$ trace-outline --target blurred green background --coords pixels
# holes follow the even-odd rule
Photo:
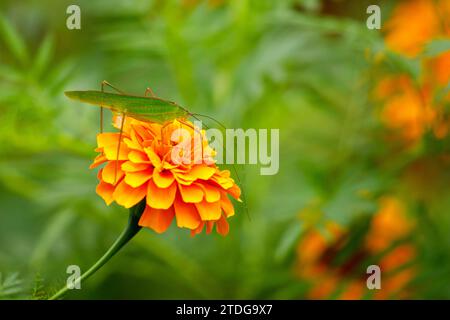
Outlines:
[[[1,0],[0,9],[0,299],[42,299],[66,283],[66,266],[76,264],[85,270],[105,252],[126,224],[127,211],[116,205],[108,206],[95,194],[96,172],[87,168],[94,157],[98,129],[98,109],[65,99],[63,90],[98,89],[105,79],[127,92],[142,94],[149,85],[160,96],[177,102],[193,111],[213,116],[231,128],[280,128],[280,172],[273,176],[260,176],[258,165],[239,168],[251,220],[241,211],[230,220],[230,233],[225,238],[215,234],[190,237],[188,231],[172,227],[162,235],[146,229],[97,274],[66,297],[80,299],[214,299],[267,299],[291,299],[308,298],[313,287],[322,285],[299,273],[299,246],[308,231],[317,230],[330,242],[326,224],[333,221],[349,232],[344,247],[339,247],[333,261],[324,263],[331,268],[359,248],[368,220],[380,210],[380,198],[387,195],[401,200],[406,214],[416,225],[405,241],[414,247],[414,276],[400,289],[409,298],[450,298],[450,220],[449,139],[435,137],[426,130],[412,145],[390,138],[394,135],[380,117],[382,104],[373,97],[374,89],[385,74],[405,74],[420,82],[421,60],[394,53],[385,46],[383,32],[366,28],[366,7],[375,1],[257,0],[163,1],[159,0],[77,1],[23,1]],[[368,254],[351,273],[339,273],[338,284],[365,276],[365,268],[375,258]],[[81,30],[68,30],[66,9],[72,3],[81,7]],[[381,5],[383,24],[395,9],[397,1],[376,1]],[[403,297],[396,290],[387,294],[389,298]],[[449,106],[447,100],[443,113],[445,118]],[[340,298],[332,293],[324,297]]]

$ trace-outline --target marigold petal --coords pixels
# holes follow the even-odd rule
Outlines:
[[[221,216],[221,210],[220,203],[219,201],[211,203],[207,202],[205,200],[203,201],[198,203],[194,203],[203,221],[218,220]]]
[[[229,225],[227,219],[222,215],[220,219],[216,222],[216,232],[223,236],[227,235],[229,231]]]
[[[147,193],[147,204],[153,208],[158,209],[167,209],[172,206],[175,198],[177,188],[176,183],[172,183],[172,185],[167,188],[163,189],[156,186],[153,180],[149,180],[148,184]]]
[[[158,168],[162,166],[161,165],[162,163],[160,158],[156,153],[152,147],[146,147],[148,148],[144,148],[144,150],[146,153],[146,154],[153,165]]]
[[[129,159],[132,162],[138,164],[149,164],[150,162],[146,154],[142,152],[136,150],[132,150],[134,151],[129,152],[127,160]]]
[[[144,171],[132,172],[126,174],[124,179],[127,184],[134,188],[138,187],[142,185],[148,181],[152,177],[153,173],[153,169],[148,169]]]
[[[121,162],[111,161],[107,163],[107,165],[103,168],[102,172],[101,179],[106,182],[110,184],[114,185],[123,177],[124,173],[121,169]]]
[[[212,232],[214,225],[214,221],[207,221],[206,224],[206,233],[209,234]]]
[[[192,167],[188,174],[189,175],[196,178],[197,179],[207,180],[211,178],[214,174],[216,171],[217,170],[213,167],[211,167],[204,165],[197,165]]]
[[[175,178],[179,184],[186,185],[190,185],[197,179],[194,177],[190,176],[186,174],[180,170],[175,169],[171,171],[173,172]]]
[[[139,138],[143,141],[153,140],[157,135],[156,133],[161,129],[159,128],[153,128],[151,125],[149,126],[146,124],[141,123],[140,125],[134,124],[132,126],[137,138]]]
[[[171,171],[165,170],[161,171],[157,170],[154,170],[153,175],[153,180],[155,183],[159,188],[166,188],[171,185],[174,181],[175,179]]]
[[[97,134],[97,142],[98,148],[104,148],[105,146],[116,145],[118,145],[117,144],[119,137],[119,133],[99,133],[101,134]]]
[[[107,161],[107,159],[105,155],[104,156],[103,152],[102,150],[102,154],[97,155],[97,156],[94,160],[92,164],[91,164],[89,168],[92,169],[97,167]]]
[[[203,191],[205,195],[205,198],[207,202],[215,202],[220,200],[221,196],[221,194],[218,188],[212,185],[205,183],[206,184],[200,183],[195,183],[195,185],[198,185]]]
[[[201,232],[203,229],[205,222],[202,221],[196,229],[192,230],[191,231],[191,237],[195,236],[197,234],[201,233]]]
[[[142,171],[148,168],[152,168],[151,167],[149,164],[145,163],[134,163],[130,161],[126,161],[122,164],[121,168],[123,171],[128,172],[135,172]]]
[[[140,151],[142,150],[142,146],[136,140],[132,138],[126,138],[123,140],[125,144],[126,144],[129,149],[139,150]]]
[[[230,200],[225,192],[221,192],[221,196],[220,203],[222,209],[228,218],[234,215],[235,214],[234,207]]]
[[[150,228],[158,233],[162,233],[167,230],[171,223],[174,217],[175,213],[173,207],[164,210],[160,209],[156,209],[151,207],[147,205],[139,221],[139,226],[146,227]]]
[[[129,186],[123,179],[117,186],[113,194],[114,200],[120,205],[124,206],[125,208],[129,208],[135,205],[141,201],[145,197],[147,189],[146,185],[136,188]]]
[[[120,134],[116,133],[103,133],[97,135],[97,140],[98,148],[102,148],[105,156],[108,160],[127,160],[127,155],[129,151],[128,146],[124,143],[120,143],[120,150],[118,150],[118,143]]]
[[[226,190],[231,196],[237,200],[241,202],[243,201],[240,199],[241,191],[241,190],[235,183],[232,187]]]
[[[104,200],[107,205],[109,205],[113,202],[114,198],[113,199],[113,194],[115,187],[112,185],[101,180],[100,181],[96,188],[96,193]]]
[[[175,199],[174,206],[176,217],[178,227],[183,227],[188,228],[194,230],[199,226],[201,222],[201,218],[196,208],[193,204],[183,202],[180,196],[178,194]]]
[[[225,170],[221,172],[216,172],[210,179],[220,185],[223,189],[228,189],[232,187],[233,187],[234,183],[233,179],[228,176],[227,175],[226,170]]]
[[[202,188],[201,188],[197,185],[191,184],[193,185],[188,186],[180,184],[179,183],[179,188],[183,201],[187,203],[197,203],[202,201],[203,200],[203,196],[204,194]]]

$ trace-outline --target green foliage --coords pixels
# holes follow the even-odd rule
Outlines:
[[[22,282],[19,278],[18,273],[14,273],[7,275],[9,276],[3,276],[0,272],[0,300],[3,299],[11,299],[15,297],[16,297],[23,292],[22,283]]]
[[[0,298],[46,299],[58,284],[65,284],[67,265],[78,264],[84,271],[105,252],[126,224],[127,210],[114,205],[107,207],[95,193],[96,173],[87,169],[93,157],[98,126],[98,109],[65,99],[63,90],[98,90],[103,79],[127,92],[141,95],[150,85],[158,96],[177,102],[193,111],[213,116],[231,128],[280,128],[280,172],[274,176],[260,176],[258,166],[246,166],[240,170],[251,216],[249,221],[241,209],[230,221],[230,234],[225,238],[216,235],[189,237],[189,232],[173,227],[163,236],[147,230],[140,234],[98,274],[68,296],[76,299],[101,298],[303,298],[307,289],[305,282],[293,273],[297,245],[305,230],[314,226],[322,230],[329,220],[348,226],[361,216],[370,216],[378,210],[378,197],[383,194],[412,192],[400,179],[408,163],[427,154],[426,147],[404,153],[397,152],[385,143],[376,107],[371,99],[372,90],[378,80],[369,54],[384,53],[387,58],[381,69],[420,77],[420,61],[408,59],[387,51],[379,34],[366,28],[364,19],[358,19],[363,6],[355,2],[347,5],[351,12],[322,14],[322,8],[334,1],[265,1],[249,0],[211,1],[165,1],[153,0],[131,1],[78,1],[82,12],[82,30],[68,31],[65,26],[67,1],[21,1],[6,0],[0,4],[0,271],[16,270],[22,275],[42,274],[37,280],[28,277],[21,282],[14,274],[0,280]],[[424,255],[416,285],[418,298],[450,298],[450,291],[444,283],[449,274],[448,210],[450,204],[438,199],[422,204],[428,210],[427,231],[416,239]],[[447,42],[430,43],[428,54],[435,55],[447,47]],[[441,197],[448,197],[448,182],[444,183]],[[415,202],[411,201],[412,215],[419,215]]]

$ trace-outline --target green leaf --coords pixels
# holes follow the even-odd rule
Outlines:
[[[400,55],[393,52],[387,51],[386,55],[389,66],[396,72],[401,73],[406,73],[413,77],[414,79],[418,80],[420,76],[421,72],[421,63],[420,59],[410,59]]]
[[[41,238],[37,242],[34,250],[31,256],[31,264],[35,266],[40,266],[47,257],[53,246],[69,227],[73,221],[75,217],[73,213],[70,209],[66,209],[65,211],[59,212],[52,217],[49,221],[46,228],[42,234]]]
[[[4,16],[0,14],[0,35],[4,42],[6,46],[14,57],[19,62],[23,65],[27,64],[29,60],[29,57],[25,43],[20,35],[14,27]]]
[[[51,58],[53,54],[54,46],[54,40],[52,35],[47,35],[46,37],[39,48],[35,59],[32,71],[32,74],[37,77],[39,77],[45,70],[48,66]]]
[[[0,299],[10,299],[14,296],[22,292],[23,290],[22,286],[22,282],[19,278],[18,273],[13,273],[7,276],[3,279],[1,272],[0,274]]]
[[[303,229],[300,221],[294,221],[291,226],[283,234],[278,246],[275,250],[275,259],[280,262],[284,260],[295,246],[297,244]]]

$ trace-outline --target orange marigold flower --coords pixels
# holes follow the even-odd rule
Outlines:
[[[446,0],[408,0],[400,3],[395,9],[391,18],[386,24],[386,43],[392,50],[408,56],[413,57],[420,53],[423,49],[424,45],[433,38],[441,36],[450,36],[450,3]]]
[[[399,132],[403,138],[407,141],[415,142],[423,135],[425,131],[434,125],[437,114],[436,109],[431,106],[431,96],[428,88],[418,88],[413,84],[412,80],[405,76],[396,76],[392,77],[387,77],[380,82],[376,89],[376,98],[384,102],[384,107],[381,117],[386,126]]]
[[[165,232],[175,218],[177,227],[191,229],[191,235],[199,234],[206,225],[206,232],[210,233],[214,227],[219,234],[226,235],[229,229],[227,219],[235,214],[233,205],[228,197],[230,195],[240,201],[240,189],[230,176],[230,172],[226,170],[221,171],[216,165],[213,159],[215,153],[209,146],[204,133],[189,122],[176,120],[167,124],[143,122],[130,118],[125,118],[122,135],[118,133],[102,133],[97,136],[98,148],[95,150],[99,153],[90,168],[104,165],[98,172],[99,183],[96,190],[108,205],[114,202],[126,208],[131,208],[145,199],[146,207],[139,221],[140,226],[150,228],[159,233]],[[176,129],[183,129],[189,132],[189,137],[181,136],[178,142],[173,141],[172,135]],[[179,145],[191,143],[187,153]],[[173,158],[173,154],[181,156],[185,161]],[[199,143],[194,142],[197,136]],[[120,139],[120,149],[118,153]]]
[[[416,274],[416,269],[413,263],[416,256],[416,250],[412,243],[408,241],[408,237],[412,232],[414,225],[406,214],[403,202],[395,197],[382,197],[380,201],[380,209],[370,220],[366,226],[368,227],[365,237],[358,238],[352,237],[355,233],[353,228],[345,229],[334,224],[326,225],[327,236],[315,229],[308,230],[303,236],[297,247],[297,257],[296,272],[299,277],[311,284],[306,297],[313,299],[323,299],[334,297],[341,299],[361,299],[367,297],[371,297],[375,299],[385,299],[393,297],[409,298],[408,285]],[[383,284],[382,289],[375,292],[368,290],[366,284],[367,277],[366,270],[369,261],[378,265],[383,271]],[[366,224],[354,225],[359,230]]]
[[[420,77],[417,82],[405,76],[392,77],[382,80],[377,89],[377,96],[384,100],[383,120],[390,128],[398,130],[404,140],[414,143],[420,139],[426,131],[431,130],[437,139],[444,139],[450,130],[450,124],[445,114],[445,108],[444,104],[450,102],[450,94],[439,98],[440,92],[444,92],[450,79],[450,52],[445,52],[433,57],[419,57],[426,45],[436,39],[448,39],[450,35],[450,0],[411,0],[401,2],[396,7],[390,19],[385,25],[385,42],[390,49],[402,55],[412,58],[420,58],[422,66]]]

